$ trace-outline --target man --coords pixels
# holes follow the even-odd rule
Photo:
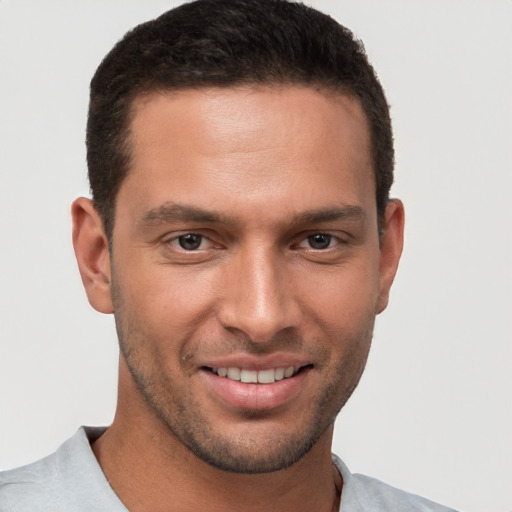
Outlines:
[[[94,200],[79,198],[73,203],[73,241],[82,279],[91,305],[101,313],[115,313],[120,349],[118,408],[109,429],[81,429],[51,457],[0,476],[0,511],[52,510],[175,511],[201,510],[440,511],[449,509],[360,475],[353,475],[330,450],[335,417],[359,382],[370,346],[375,316],[385,308],[402,249],[404,214],[401,202],[388,199],[393,173],[393,147],[389,113],[384,94],[362,48],[349,31],[314,9],[281,0],[204,0],[182,6],[132,30],[104,59],[92,81],[87,137],[89,176]]]

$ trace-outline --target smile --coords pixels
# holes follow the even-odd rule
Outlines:
[[[313,368],[313,364],[298,364],[292,365],[290,361],[274,362],[275,368],[271,363],[259,368],[253,366],[254,362],[244,364],[242,361],[226,364],[227,360],[222,366],[203,366],[201,374],[205,380],[206,388],[224,404],[236,409],[253,410],[269,410],[280,406],[291,400],[302,391],[308,381],[308,375]]]
[[[297,372],[293,366],[283,368],[273,368],[261,370],[252,370],[234,367],[226,368],[211,368],[212,372],[222,377],[244,383],[249,383],[270,384],[294,376]]]

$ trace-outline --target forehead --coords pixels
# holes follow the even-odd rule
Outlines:
[[[297,137],[298,133],[292,133],[302,121],[309,123],[311,127],[302,132],[303,137],[310,140],[315,135],[319,137],[315,142],[317,146],[328,145],[340,134],[345,140],[349,139],[354,150],[363,154],[369,151],[369,130],[367,120],[359,101],[354,96],[306,86],[283,85],[217,88],[202,88],[155,92],[136,97],[133,102],[130,130],[133,142],[141,149],[144,142],[155,143],[153,127],[166,128],[159,141],[166,144],[168,140],[162,140],[171,134],[180,137],[186,129],[188,137],[194,133],[202,137],[202,142],[210,142],[215,145],[222,144],[218,149],[229,151],[248,144],[264,146],[269,140],[260,138],[263,130],[269,133],[269,139],[274,140],[273,128],[279,128],[283,142],[291,135]]]
[[[374,182],[371,162],[369,132],[365,116],[359,102],[352,97],[299,86],[266,86],[185,90],[177,92],[152,93],[135,99],[130,132],[131,160],[129,173],[120,190],[130,189],[132,201],[144,203],[165,203],[178,193],[191,204],[205,202],[229,205],[243,204],[246,211],[253,200],[260,208],[264,199],[268,205],[286,201],[309,203],[311,208],[317,208],[322,199],[350,204],[361,200],[360,196],[365,194],[374,197]]]

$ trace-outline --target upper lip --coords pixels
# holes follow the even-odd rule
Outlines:
[[[235,354],[227,356],[223,356],[213,357],[200,362],[199,367],[216,368],[237,368],[257,371],[275,368],[283,368],[294,367],[295,371],[304,366],[311,365],[311,361],[307,360],[295,355],[280,353],[266,355],[256,356],[252,354]]]

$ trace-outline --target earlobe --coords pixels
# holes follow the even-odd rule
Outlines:
[[[386,307],[388,303],[390,289],[397,271],[398,266],[403,247],[403,237],[405,216],[402,202],[396,198],[388,202],[385,214],[385,223],[383,232],[380,239],[380,288],[379,299],[377,307],[377,313],[382,312]]]
[[[107,238],[105,234],[100,216],[89,199],[79,198],[72,203],[73,239],[73,245],[81,277],[90,303],[95,310],[106,314],[113,313],[110,283],[111,279],[110,258]]]

